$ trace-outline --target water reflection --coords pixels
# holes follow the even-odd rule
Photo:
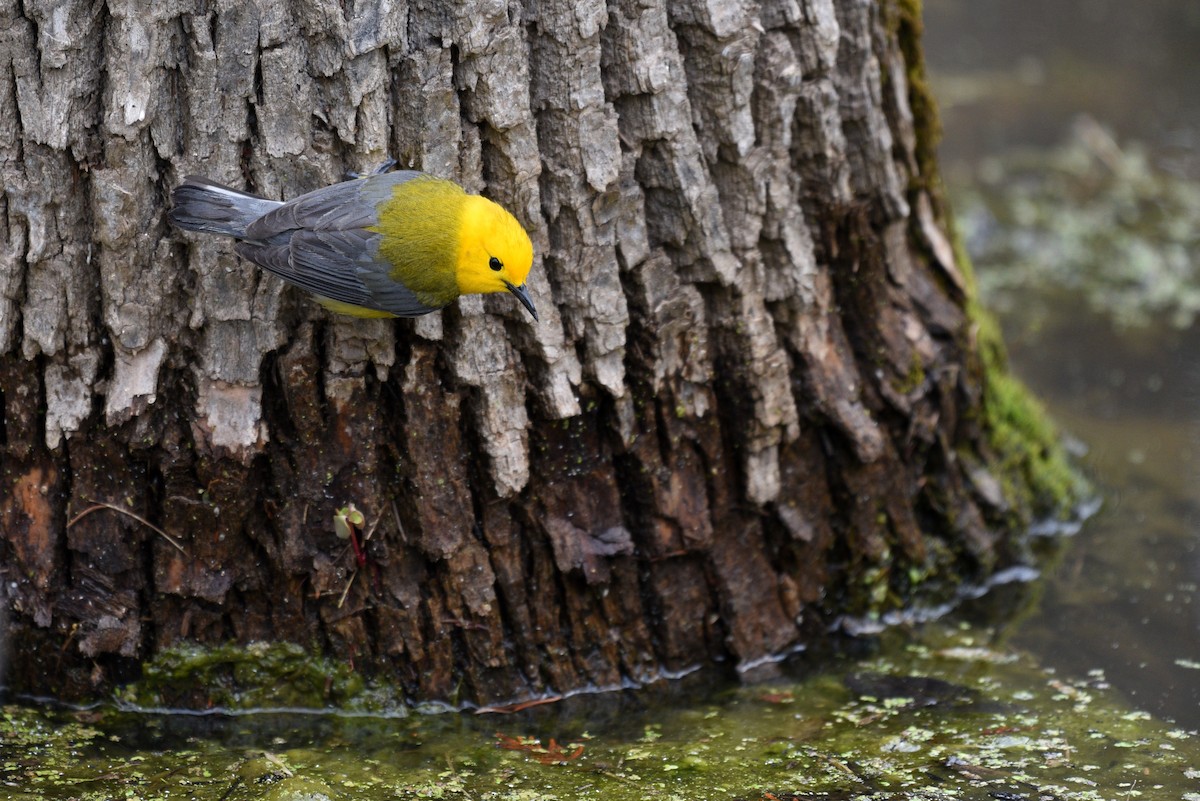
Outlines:
[[[1200,451],[1200,332],[1167,330],[1123,337],[1107,320],[1064,320],[1040,337],[1012,336],[1013,359],[1027,379],[1043,395],[1056,418],[1091,447],[1086,462],[1108,497],[1104,510],[1090,521],[1048,580],[1040,611],[1020,628],[1014,642],[1031,648],[1068,674],[1082,675],[1098,667],[1139,706],[1191,728],[1200,725],[1200,503],[1197,463]]]

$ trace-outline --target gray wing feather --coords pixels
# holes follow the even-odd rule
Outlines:
[[[286,232],[304,229],[316,231],[343,231],[356,228],[364,228],[377,224],[377,204],[392,196],[392,188],[424,174],[416,171],[399,171],[391,173],[343,182],[312,191],[286,202],[281,206],[263,215],[247,226],[245,239],[267,241]]]
[[[335,184],[300,196],[263,215],[247,226],[245,240],[235,245],[239,254],[293,284],[324,298],[388,312],[400,316],[417,316],[440,308],[422,303],[410,290],[390,278],[388,265],[378,259],[379,235],[366,229],[377,223],[377,206],[391,197],[394,187],[424,174],[416,171],[397,171]]]
[[[245,241],[235,245],[239,254],[293,284],[324,298],[383,311],[400,316],[415,316],[427,313],[438,308],[421,302],[414,293],[389,277],[387,264],[377,260],[379,234],[356,228],[349,230],[298,230],[280,233],[275,241],[264,243]]]

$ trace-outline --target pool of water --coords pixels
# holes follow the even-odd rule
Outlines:
[[[1191,728],[1200,728],[1200,335],[1196,330],[1144,332],[1138,337],[1123,336],[1102,319],[1063,320],[1055,335],[1026,341],[1014,340],[1013,357],[1030,384],[1036,387],[1064,428],[1088,446],[1085,461],[1104,497],[1104,506],[1084,527],[1046,580],[1045,591],[1037,612],[1019,625],[1013,643],[1032,649],[1043,661],[1076,676],[1097,667],[1138,706]]]
[[[1200,736],[1127,706],[1098,669],[1074,677],[1046,668],[981,619],[971,623],[943,620],[862,640],[859,655],[811,666],[792,664],[787,677],[750,686],[700,674],[631,691],[569,698],[509,714],[470,713],[355,715],[316,710],[194,715],[16,706],[0,708],[0,796],[9,799],[188,799],[192,801],[395,801],[399,799],[678,801],[851,801],[1053,798],[1057,801],[1136,797],[1200,800]],[[1037,585],[1012,585],[982,606],[1024,606]],[[988,617],[987,609],[967,606],[964,615]]]
[[[1002,317],[1014,369],[1045,401],[1062,428],[1075,439],[1104,502],[1047,576],[1039,603],[1012,628],[1012,645],[1030,649],[1042,663],[1074,676],[1100,669],[1133,704],[1186,727],[1200,727],[1200,340],[1189,298],[1200,289],[1200,188],[1200,91],[1200,6],[1191,0],[1151,0],[1134,4],[1103,0],[1026,0],[1000,4],[983,0],[927,0],[926,53],[944,115],[943,167],[977,264],[987,301]]]

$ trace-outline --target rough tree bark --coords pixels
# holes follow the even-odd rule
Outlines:
[[[935,124],[922,85],[913,0],[539,0],[336,2],[332,0],[25,0],[0,5],[0,398],[0,556],[10,627],[9,685],[73,696],[102,690],[172,643],[291,639],[395,679],[418,698],[446,697],[458,687],[480,701],[638,679],[723,658],[747,668],[820,636],[837,613],[874,613],[908,597],[924,577],[979,577],[1021,550],[1014,533],[1049,499],[1034,470],[1045,443],[997,445],[963,274],[944,232],[931,154]],[[164,222],[170,188],[191,172],[274,197],[290,197],[391,157],[482,191],[510,208],[529,228],[539,255],[529,282],[543,319],[532,325],[511,298],[465,298],[444,312],[412,321],[358,321],[334,316],[235,257],[229,243],[177,235]],[[336,534],[334,515],[351,503],[364,513],[365,566]]]

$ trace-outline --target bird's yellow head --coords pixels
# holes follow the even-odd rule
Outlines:
[[[512,292],[536,320],[537,313],[525,287],[525,281],[532,265],[533,251],[531,240],[519,222],[506,210],[494,202],[480,196],[468,195],[463,205],[458,236],[459,249],[456,275],[459,289],[462,294],[481,293]]]

